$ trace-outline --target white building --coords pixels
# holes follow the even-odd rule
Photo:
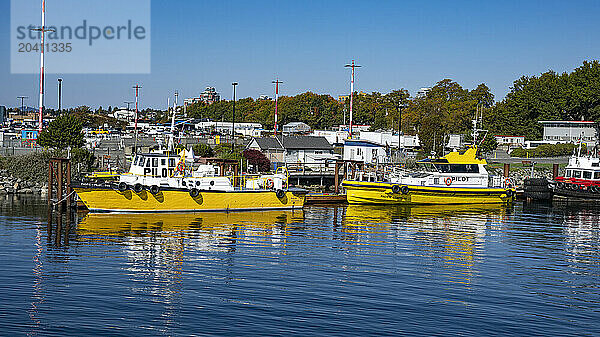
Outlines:
[[[131,121],[135,119],[135,112],[134,110],[120,109],[115,111],[110,115],[110,116],[119,120],[126,121]]]
[[[421,98],[426,97],[427,93],[432,89],[429,87],[423,87],[418,90],[415,96],[417,98]]]
[[[543,134],[543,141],[562,143],[575,143],[582,140],[588,147],[594,147],[597,141],[596,128],[596,123],[591,121],[539,121],[543,126],[544,129]]]
[[[233,127],[233,123],[229,122],[223,122],[209,121],[207,122],[200,122],[195,124],[195,129],[204,133],[210,133],[214,131],[223,134],[230,134]],[[245,122],[241,123],[235,123],[235,130],[236,134],[240,134],[245,136],[254,137],[260,137],[264,130],[263,126],[259,123],[250,123]]]
[[[509,150],[515,148],[520,147],[524,147],[525,145],[525,137],[523,136],[514,136],[500,135],[496,135],[494,136],[498,145],[498,147],[504,147]]]
[[[366,164],[382,164],[391,163],[392,161],[385,146],[368,140],[353,140],[347,139],[344,143],[343,159],[346,160],[360,161]]]
[[[282,132],[289,135],[290,134],[306,134],[310,132],[311,130],[310,126],[305,123],[301,122],[290,122],[292,123],[285,124],[282,129]]]
[[[401,148],[406,149],[414,149],[420,146],[420,142],[417,135],[399,135],[389,131],[385,132],[379,132],[361,131],[359,134],[359,139],[376,143],[380,145],[398,148],[399,142]]]
[[[312,136],[319,137],[323,137],[327,139],[327,141],[331,144],[338,145],[342,145],[345,139],[348,139],[348,131],[339,131],[319,130],[315,130],[309,135]]]

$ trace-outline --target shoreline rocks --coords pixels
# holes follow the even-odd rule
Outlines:
[[[26,181],[20,178],[13,177],[8,174],[7,170],[0,170],[0,195],[19,194],[28,194],[32,195],[35,194],[42,195],[47,193],[48,185],[42,183]]]

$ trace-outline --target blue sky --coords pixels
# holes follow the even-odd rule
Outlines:
[[[64,106],[88,105],[93,107],[121,105],[134,97],[131,86],[138,82],[142,85],[141,107],[163,108],[176,89],[185,97],[195,96],[207,86],[215,86],[224,99],[232,96],[231,82],[238,81],[237,97],[257,97],[262,94],[273,96],[271,81],[277,77],[284,81],[280,92],[286,96],[309,91],[337,96],[349,92],[349,72],[342,66],[353,59],[364,66],[357,71],[356,90],[385,92],[404,87],[413,94],[421,87],[434,85],[440,79],[451,78],[467,88],[473,88],[480,83],[486,83],[499,100],[505,96],[514,80],[523,75],[535,75],[550,69],[560,72],[570,71],[586,60],[600,58],[600,44],[595,39],[600,31],[600,1],[330,1],[201,1],[197,0],[152,1],[152,67],[150,75],[48,75],[46,107],[56,107],[56,78],[64,78]],[[38,79],[36,75],[11,75],[10,70],[10,0],[0,0],[0,46],[0,105],[17,106],[16,95],[30,95],[28,105],[37,106]]]

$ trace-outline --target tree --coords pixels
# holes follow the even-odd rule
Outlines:
[[[269,159],[260,151],[251,149],[247,149],[243,151],[243,157],[247,160],[249,164],[255,167],[261,172],[268,172],[271,168],[271,163]]]
[[[194,154],[200,157],[206,158],[213,157],[214,153],[213,149],[207,144],[201,143],[199,144],[195,144],[192,148],[194,152]]]
[[[84,146],[84,136],[82,130],[82,121],[72,114],[65,114],[60,116],[59,116],[53,121],[49,125],[38,137],[37,143],[44,147],[60,149],[64,149],[68,147],[75,148],[79,148]]]

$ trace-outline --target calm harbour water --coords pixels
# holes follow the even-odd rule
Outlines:
[[[160,215],[78,215],[77,224],[68,225],[64,219],[58,232],[56,217],[50,229],[44,200],[7,198],[0,203],[0,335],[124,335],[436,335],[600,335],[600,209],[517,205],[509,208],[497,207],[310,207],[301,212],[269,212]]]

